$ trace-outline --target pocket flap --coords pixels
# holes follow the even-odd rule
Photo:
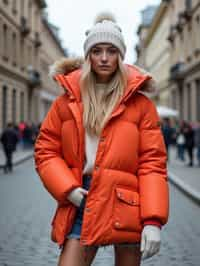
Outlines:
[[[117,187],[116,190],[117,198],[122,201],[130,205],[139,205],[139,194],[136,192],[132,191],[128,189],[122,188]]]

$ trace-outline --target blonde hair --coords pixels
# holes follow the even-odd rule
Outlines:
[[[90,60],[88,55],[83,65],[81,78],[80,81],[81,92],[84,109],[83,118],[84,125],[87,131],[92,135],[100,135],[101,131],[103,128],[109,116],[112,112],[117,103],[122,96],[127,84],[127,75],[125,67],[119,54],[118,59],[118,67],[111,81],[106,84],[106,88],[103,90],[103,94],[101,99],[101,103],[98,102],[96,84],[97,84],[95,76],[91,69],[91,65]]]

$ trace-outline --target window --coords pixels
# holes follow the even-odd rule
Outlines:
[[[7,5],[8,5],[9,1],[7,0],[3,0],[3,3]]]
[[[24,16],[24,0],[20,0],[21,5],[20,8],[21,12],[21,16]]]
[[[2,125],[4,129],[6,127],[7,119],[7,87],[5,86],[3,86],[2,101]]]
[[[21,92],[20,95],[20,121],[24,121],[24,92]]]
[[[13,89],[12,94],[12,121],[15,125],[16,123],[16,89]]]
[[[192,7],[192,0],[185,0],[185,5],[186,9],[191,9]]]
[[[24,71],[24,61],[25,63],[24,57],[24,53],[25,55],[24,50],[24,41],[22,38],[20,41],[20,56],[21,66],[21,70]]]
[[[8,29],[6,24],[4,24],[3,27],[3,59],[7,61],[8,60],[7,53],[7,41],[8,33]]]
[[[196,110],[197,114],[196,112],[197,118],[197,120],[200,121],[200,80],[196,80]]]
[[[32,27],[32,0],[29,0],[28,7],[28,17],[29,23],[28,23],[31,29]]]
[[[17,52],[17,46],[16,37],[16,33],[13,33],[12,38],[12,49],[13,55],[12,59],[13,61],[13,65],[16,66],[16,62]]]
[[[172,93],[172,108],[176,109],[176,90],[173,90]]]
[[[12,10],[13,14],[16,14],[17,13],[17,9],[16,0],[13,0],[12,5]]]
[[[33,61],[32,63],[32,47],[30,44],[27,49],[28,49],[27,54],[28,54],[27,58],[28,57],[27,59],[28,63],[27,61],[28,65],[32,65]]]
[[[187,102],[188,116],[188,120],[191,121],[191,84],[187,84]]]

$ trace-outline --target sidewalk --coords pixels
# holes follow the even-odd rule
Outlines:
[[[174,184],[182,191],[190,197],[196,202],[200,205],[200,167],[197,166],[197,162],[195,159],[194,167],[189,167],[185,165],[188,163],[187,159],[187,155],[185,156],[186,160],[184,163],[176,158],[176,152],[175,148],[171,148],[170,153],[170,161],[168,164],[168,168],[169,180]]]

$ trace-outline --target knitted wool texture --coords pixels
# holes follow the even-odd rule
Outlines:
[[[84,43],[84,53],[86,58],[91,48],[97,44],[102,43],[109,43],[118,48],[120,53],[122,57],[123,60],[125,55],[126,50],[126,46],[124,40],[120,27],[115,23],[116,22],[108,19],[110,18],[102,18],[102,21],[97,22],[91,29],[86,32],[86,39]]]

